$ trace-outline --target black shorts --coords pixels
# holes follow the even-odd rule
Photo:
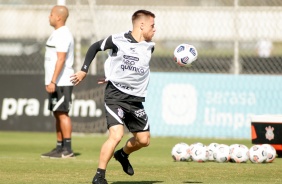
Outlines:
[[[148,121],[148,117],[144,109],[142,102],[114,102],[110,101],[112,102],[107,102],[105,103],[107,124],[108,128],[109,128],[114,125],[122,124],[123,125],[125,124],[129,131],[133,133],[136,132],[140,132],[149,131],[150,129]]]
[[[51,111],[68,112],[70,112],[69,111],[71,107],[72,101],[72,97],[71,99],[72,94],[73,86],[56,86],[55,92],[50,94],[49,92],[49,100],[48,109]]]

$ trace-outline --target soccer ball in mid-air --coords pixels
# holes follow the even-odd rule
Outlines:
[[[249,150],[247,146],[240,144],[236,144],[235,146],[230,149],[230,160],[231,162],[240,163],[244,163],[248,161],[249,159]]]
[[[177,143],[172,149],[171,154],[174,161],[188,161],[190,158],[190,152],[189,145],[185,143],[181,142],[183,143]]]
[[[197,144],[193,144],[190,148],[190,152],[192,160],[198,162],[204,162],[208,160],[208,155],[209,153],[207,147],[201,143],[195,143]]]
[[[230,155],[229,146],[224,144],[219,144],[221,145],[218,145],[214,151],[213,155],[214,157],[214,159],[215,161],[220,163],[227,162],[230,160]]]
[[[266,149],[267,155],[267,156],[266,162],[268,163],[273,161],[276,157],[276,151],[274,147],[272,145],[268,144],[262,144],[262,146]]]
[[[213,156],[214,150],[215,150],[218,145],[219,147],[219,144],[217,143],[210,143],[207,148],[208,148],[209,155],[208,156],[208,160],[210,161],[214,161],[214,157]]]
[[[252,163],[261,163],[266,162],[267,156],[267,152],[265,148],[261,145],[256,145],[252,146],[249,150],[249,158]]]
[[[178,65],[187,67],[191,65],[196,59],[197,61],[198,53],[196,49],[193,45],[183,43],[177,46],[174,51],[174,60]]]

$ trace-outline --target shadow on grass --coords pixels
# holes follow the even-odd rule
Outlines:
[[[112,184],[150,184],[159,183],[163,183],[163,181],[115,181],[117,182],[112,182]]]
[[[115,181],[117,182],[112,182],[112,184],[150,184],[159,183],[163,183],[163,181]],[[185,181],[182,183],[192,183],[190,184],[197,183],[202,183],[204,182],[192,181]]]
[[[74,152],[75,157],[82,155],[80,154],[82,153]]]

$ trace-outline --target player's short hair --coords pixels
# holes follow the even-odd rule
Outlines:
[[[146,15],[144,16],[149,16],[155,18],[154,12],[153,14],[152,12],[145,10],[139,10],[135,12],[132,16],[132,23],[136,20],[140,18],[140,17]]]

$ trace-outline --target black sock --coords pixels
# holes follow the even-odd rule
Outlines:
[[[121,150],[121,155],[124,157],[128,157],[129,154],[126,154],[123,150],[123,148],[119,149]]]
[[[98,174],[102,176],[104,178],[105,178],[105,174],[106,170],[104,169],[102,169],[98,168],[96,174]]]
[[[63,145],[63,142],[61,141],[57,141],[56,148],[58,150],[62,149]]]
[[[63,141],[63,146],[69,151],[73,150],[71,148],[71,138],[64,138]]]

